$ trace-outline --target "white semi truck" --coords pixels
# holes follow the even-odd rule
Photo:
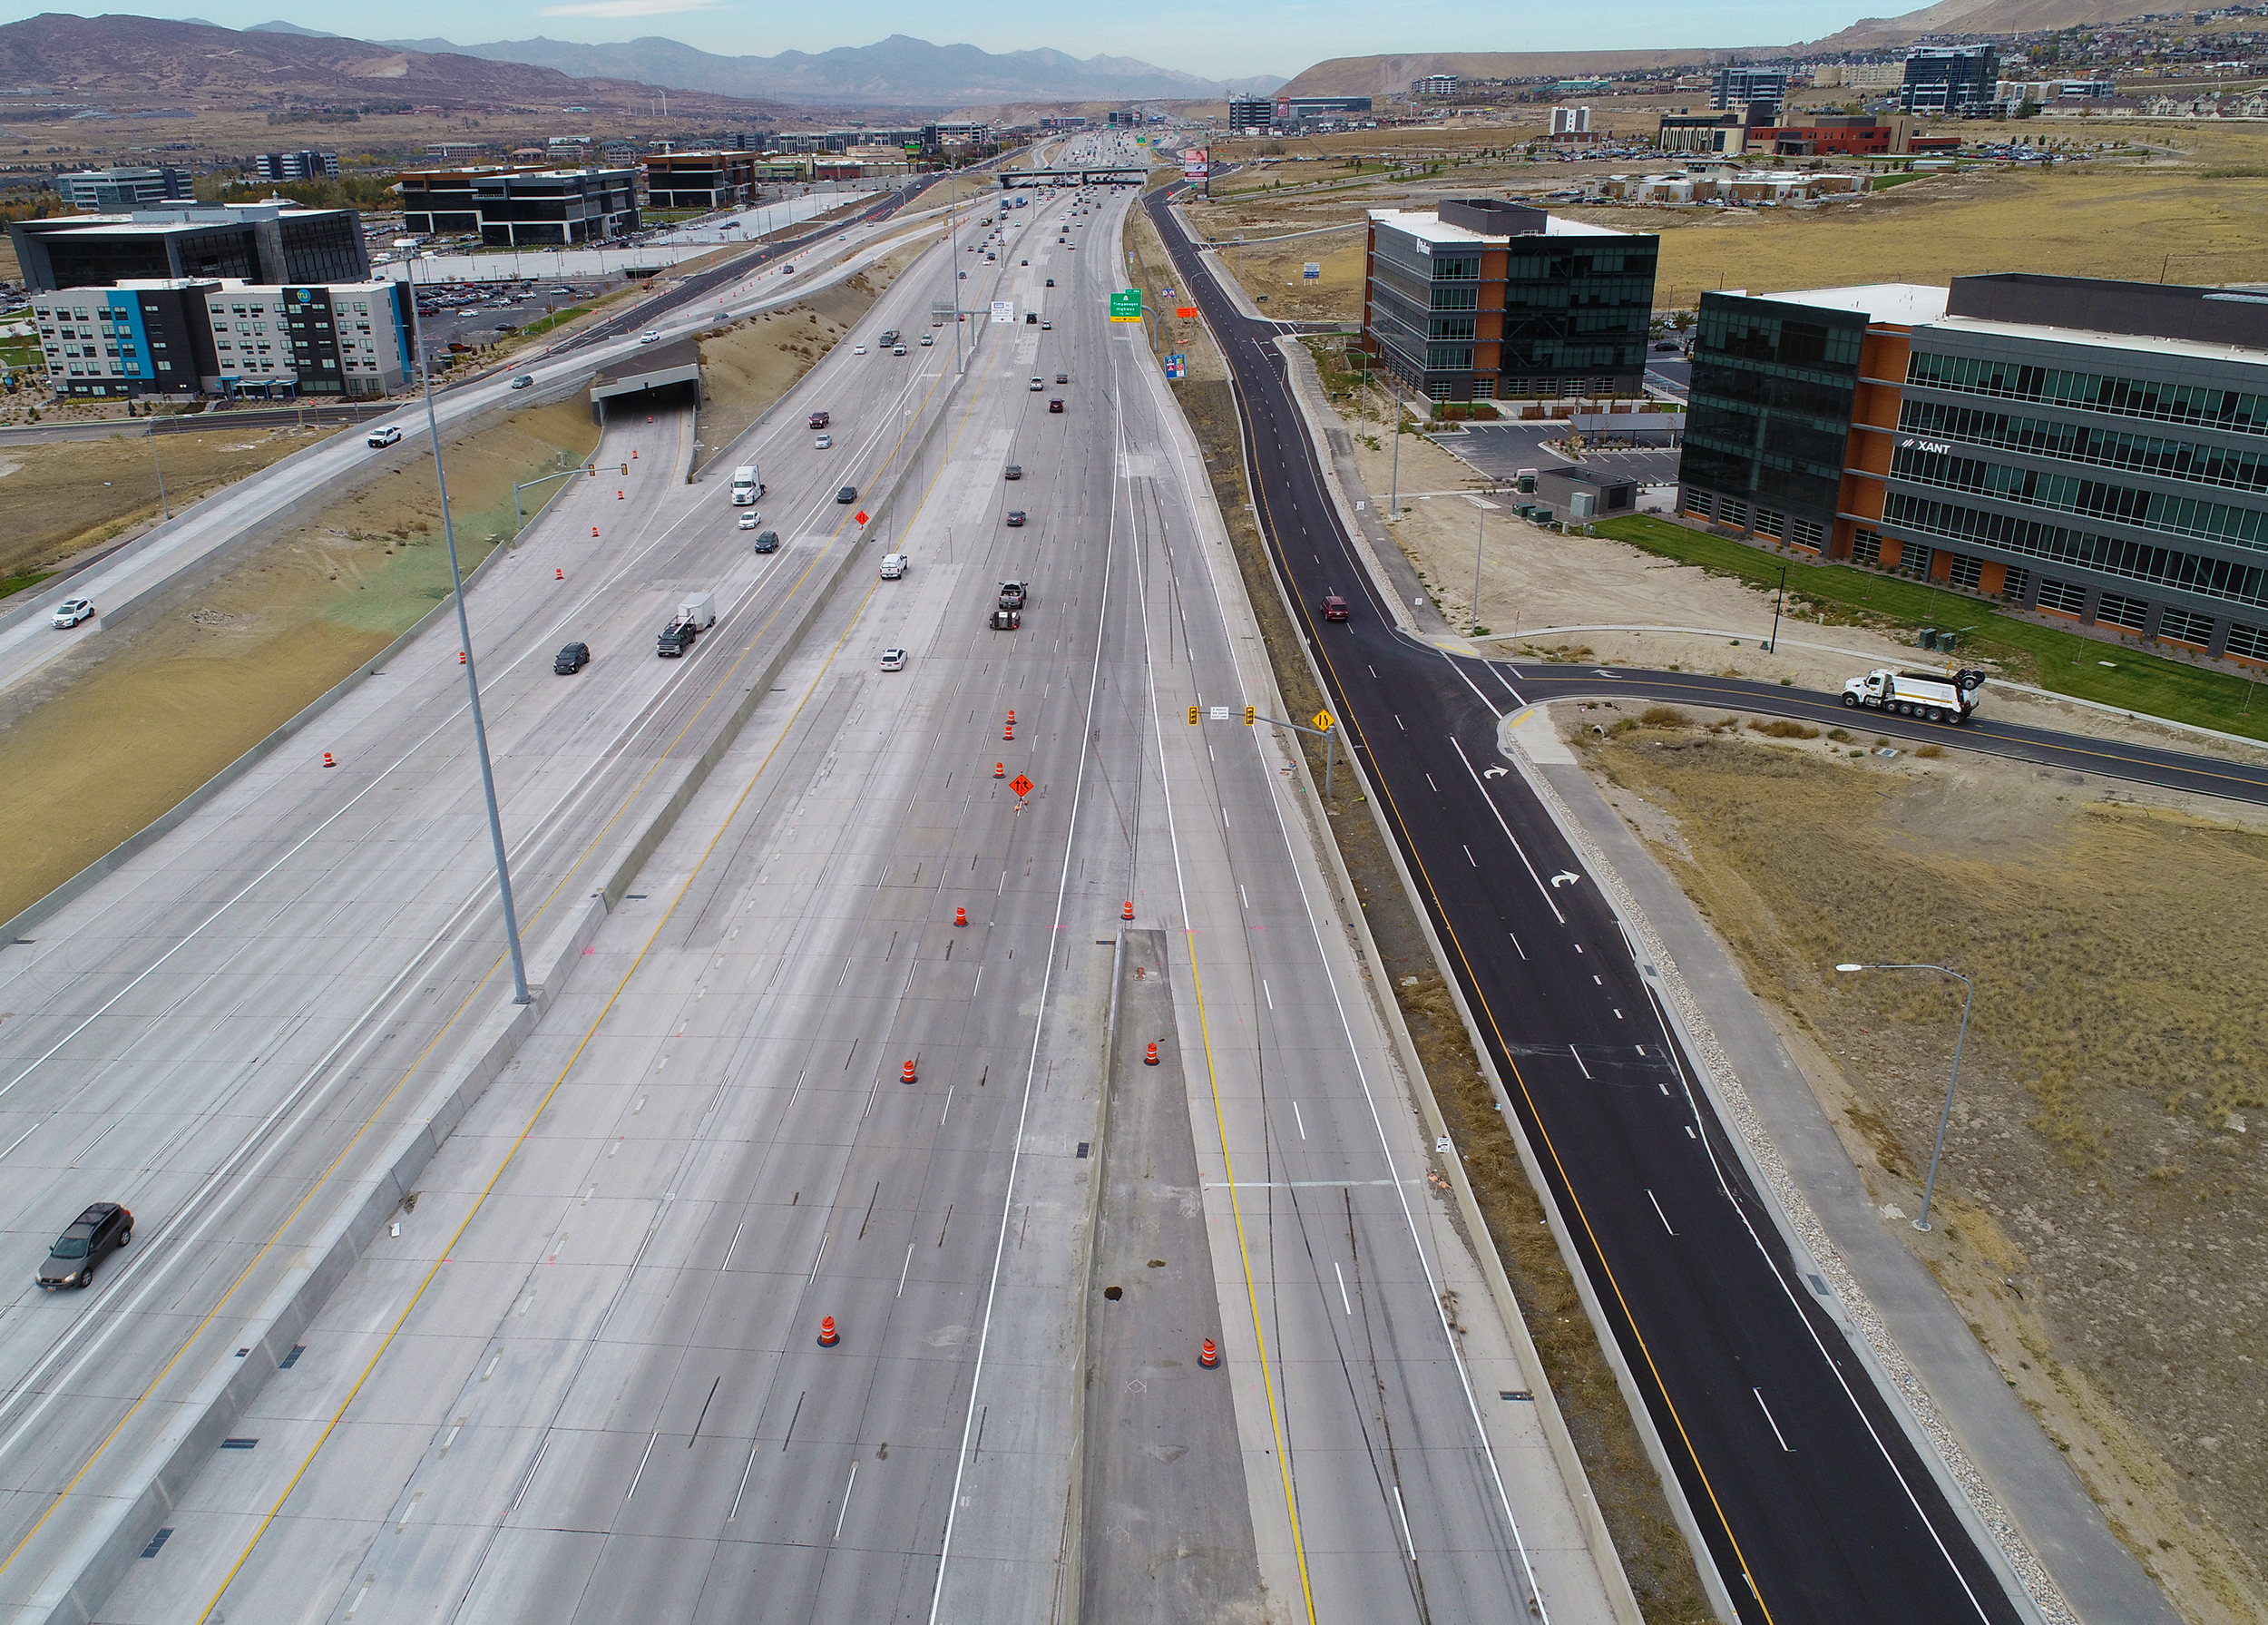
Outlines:
[[[736,506],[753,505],[765,490],[757,464],[737,466],[733,473],[731,487],[731,504]]]
[[[1937,722],[1963,723],[1975,712],[1978,691],[1988,675],[1980,670],[1961,670],[1950,674],[1923,674],[1881,668],[1847,680],[1841,696],[1844,707],[1870,708]]]

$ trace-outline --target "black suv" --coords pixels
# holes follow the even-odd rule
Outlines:
[[[767,530],[759,533],[755,539],[753,545],[754,553],[761,554],[776,552],[781,544],[777,531]]]
[[[90,1205],[54,1243],[50,1256],[38,1271],[38,1284],[44,1290],[90,1286],[99,1262],[112,1251],[123,1247],[131,1240],[133,1215],[121,1204],[104,1202]]]
[[[554,674],[566,675],[574,674],[590,662],[591,653],[587,643],[576,641],[566,644],[555,657],[553,669]]]

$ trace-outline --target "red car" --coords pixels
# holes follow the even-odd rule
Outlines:
[[[1063,400],[1059,397],[1050,399],[1049,411],[1053,414],[1062,414],[1065,409]]]
[[[1324,596],[1321,606],[1325,622],[1346,622],[1348,618],[1348,609],[1344,599],[1334,594]]]

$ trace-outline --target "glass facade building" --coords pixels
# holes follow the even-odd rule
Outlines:
[[[1703,294],[1698,317],[1681,466],[1682,507],[1745,531],[1819,549],[1835,519],[1869,316],[1864,312],[1711,292]]]
[[[1445,401],[1606,396],[1641,394],[1658,239],[1556,220],[1539,210],[1492,200],[1446,200],[1433,215],[1374,210],[1366,259],[1364,348],[1406,386],[1428,398]]]

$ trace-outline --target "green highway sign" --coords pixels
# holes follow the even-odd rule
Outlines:
[[[1139,288],[1111,291],[1110,298],[1110,319],[1113,322],[1139,322],[1142,318],[1142,294]]]

